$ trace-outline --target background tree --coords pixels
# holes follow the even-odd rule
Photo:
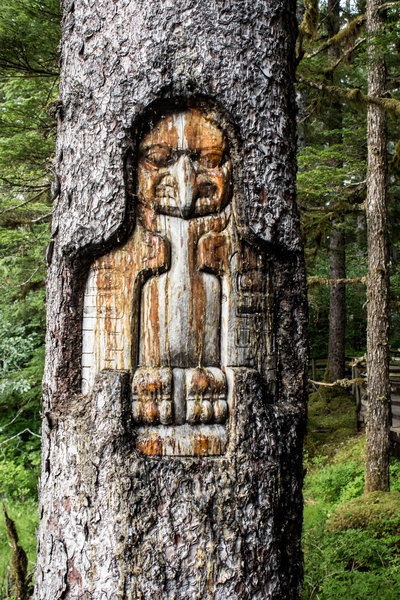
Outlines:
[[[60,16],[58,2],[51,0],[43,2],[28,0],[24,2],[0,2],[0,227],[0,267],[2,271],[0,302],[0,313],[5,315],[1,322],[6,323],[12,322],[29,334],[34,332],[43,339],[42,330],[44,318],[43,294],[45,267],[44,253],[48,240],[48,224],[51,218],[52,195],[50,188],[53,177],[51,170],[51,158],[54,151],[55,121],[48,113],[51,102],[57,95],[58,70],[57,65],[57,46],[60,34],[59,23]]]
[[[366,429],[367,443],[366,470],[365,488],[366,492],[377,490],[387,491],[389,487],[389,437],[390,427],[389,412],[390,392],[389,369],[389,263],[387,221],[387,136],[386,132],[387,122],[384,108],[371,103],[368,108],[368,158],[367,189],[368,267],[367,303],[368,311],[367,334],[367,392],[368,396]],[[381,0],[367,0],[367,29],[369,36],[368,91],[370,98],[382,98],[386,91],[386,68],[383,49],[379,42],[379,35],[383,28],[384,18]]]
[[[328,3],[311,3],[314,13],[309,8],[308,15],[313,15],[314,29],[309,25],[310,34],[304,39],[300,36],[299,56],[301,60],[298,69],[300,83],[298,87],[309,98],[302,127],[306,130],[307,147],[299,152],[299,164],[298,191],[308,252],[308,272],[312,286],[310,290],[312,347],[314,354],[328,355],[328,366],[326,376],[330,381],[342,378],[344,374],[346,307],[345,284],[337,281],[345,279],[345,256],[346,246],[349,252],[350,280],[357,280],[365,274],[364,261],[354,260],[354,253],[363,239],[355,240],[355,223],[362,211],[361,204],[365,190],[365,139],[362,133],[364,117],[340,98],[325,92],[325,88],[337,88],[350,78],[349,61],[351,54],[344,60],[350,42],[342,32],[347,29],[346,18],[352,20],[353,15],[346,17],[340,9],[340,3],[333,1]],[[348,351],[360,354],[365,343],[359,333],[361,323],[365,322],[363,315],[363,290],[354,288],[348,295],[352,304],[348,322]],[[352,60],[351,75],[360,86],[366,74]],[[317,282],[330,286],[328,303],[327,290],[315,286]],[[348,241],[345,247],[345,234]],[[330,264],[326,263],[328,255]],[[330,305],[330,316],[327,310]]]
[[[308,101],[302,126],[306,129],[307,147],[299,153],[298,191],[302,214],[304,231],[307,242],[308,272],[310,278],[311,328],[311,342],[314,354],[328,355],[326,332],[328,328],[327,293],[321,285],[329,285],[331,281],[326,261],[328,245],[332,237],[332,223],[339,223],[346,236],[346,249],[348,268],[347,302],[348,306],[346,346],[348,354],[361,354],[365,349],[365,338],[361,332],[366,330],[365,291],[363,285],[367,271],[367,244],[363,201],[366,194],[366,110],[369,103],[367,84],[367,49],[365,29],[365,3],[340,4],[340,32],[329,38],[326,27],[328,3],[320,2],[320,19],[313,3],[306,3],[314,8],[308,10],[309,18],[313,18],[314,28],[308,23],[308,35],[300,36],[298,77],[300,90],[306,90]],[[392,256],[395,257],[398,240],[396,225],[399,189],[397,183],[397,159],[395,150],[400,133],[396,116],[399,55],[396,49],[398,22],[395,6],[386,13],[384,35],[380,38],[385,46],[390,85],[387,97],[380,99],[390,117],[388,150],[391,155],[388,194],[391,228]],[[342,107],[342,128],[333,132],[342,132],[343,144],[328,145],[329,139],[326,121],[331,105],[337,103]],[[392,312],[393,327],[391,337],[393,346],[398,344],[397,310]],[[332,47],[340,50],[339,58],[329,59],[327,50]],[[393,287],[391,308],[396,309],[397,287]]]
[[[328,357],[325,377],[330,383],[345,377],[345,342],[346,320],[346,292],[344,283],[337,283],[330,286],[329,330],[328,339]],[[341,225],[341,219],[333,219],[329,242],[330,278],[334,280],[342,280],[346,277],[345,256],[345,234],[344,229]],[[340,102],[333,102],[332,106],[328,108],[325,120],[327,129],[331,131],[329,144],[340,148],[343,142],[342,127],[342,107]],[[329,0],[326,13],[327,33],[330,39],[340,31],[340,0]],[[332,45],[328,49],[329,62],[335,62],[340,56],[340,47]],[[342,169],[342,162],[335,160],[331,165],[337,169]],[[330,75],[333,83],[336,74],[333,70]]]
[[[47,112],[57,93],[57,46],[60,34],[59,23],[60,16],[58,2],[51,0],[43,2],[28,0],[24,2],[0,2],[0,258],[1,279],[0,290],[0,323],[3,333],[3,361],[2,386],[11,409],[10,394],[17,391],[18,384],[25,389],[29,388],[29,381],[21,376],[21,368],[43,344],[44,305],[43,300],[45,265],[44,255],[48,239],[48,224],[51,218],[51,159],[54,149],[55,121]],[[38,360],[39,375],[36,385],[40,380],[40,360]],[[7,352],[7,348],[15,348],[15,352]],[[26,354],[23,347],[24,337]]]
[[[308,196],[304,215],[306,231],[314,231],[315,240],[322,241],[328,232],[331,244],[335,238],[326,222],[341,222],[347,231],[347,237],[354,250],[347,249],[351,264],[356,259],[364,267],[351,274],[359,277],[366,274],[365,263],[366,247],[360,249],[360,242],[367,244],[359,208],[367,189],[368,253],[369,267],[367,301],[368,311],[368,395],[370,404],[367,429],[367,464],[366,489],[388,489],[389,428],[388,401],[390,391],[388,377],[389,343],[388,333],[389,321],[389,255],[388,251],[385,198],[387,181],[384,176],[387,147],[392,154],[391,167],[393,175],[397,168],[397,140],[400,132],[395,121],[390,122],[388,147],[385,138],[385,114],[396,116],[399,109],[396,72],[399,62],[396,40],[398,25],[396,18],[396,5],[376,4],[364,14],[364,3],[343,7],[342,16],[349,21],[335,34],[328,34],[328,38],[322,41],[315,32],[310,48],[303,58],[299,70],[299,80],[308,86],[308,95],[323,103],[328,93],[331,103],[342,103],[342,134],[346,143],[346,152],[342,157],[342,169],[338,161],[331,177],[343,176],[343,183],[338,182],[338,201],[310,204],[310,189],[321,190],[321,166],[326,160],[326,149],[320,150],[314,177],[310,180],[310,154],[307,149],[300,154],[301,169],[299,177],[301,198],[304,189]],[[355,118],[362,124],[367,108],[368,112],[368,177],[365,172],[364,156],[367,140],[355,134]],[[397,211],[398,188],[393,177],[389,177],[388,195],[390,211],[394,215]],[[323,51],[333,47],[342,51],[321,70],[319,63],[322,59]],[[385,89],[385,57],[389,68],[390,91]],[[392,256],[396,257],[397,232],[392,228]],[[329,14],[330,3],[321,3],[321,23],[327,10]],[[345,132],[346,125],[353,123],[353,131]],[[352,164],[353,147],[358,161]],[[358,336],[359,350],[363,347],[362,337]],[[398,333],[392,330],[392,341],[396,340]],[[303,177],[308,179],[303,189],[302,183]],[[395,312],[392,323],[397,324]],[[314,281],[325,281],[318,277]],[[327,278],[326,283],[334,283]],[[369,62],[369,75],[366,67]],[[354,141],[360,146],[355,148]]]

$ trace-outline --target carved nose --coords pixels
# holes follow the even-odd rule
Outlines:
[[[180,213],[183,218],[188,218],[192,214],[195,196],[196,174],[190,156],[182,155],[175,165],[174,169],[175,173],[174,173],[177,184],[178,197],[177,201]]]

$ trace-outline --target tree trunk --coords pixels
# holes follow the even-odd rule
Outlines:
[[[387,183],[386,116],[382,109],[371,104],[368,110],[368,162],[367,185],[367,225],[369,266],[367,292],[367,387],[368,397],[366,431],[367,446],[365,491],[384,490],[389,490],[389,436],[390,431],[389,412],[390,391],[389,372],[389,286],[386,187]],[[370,96],[382,96],[385,91],[385,65],[382,52],[374,43],[373,36],[380,32],[384,23],[384,17],[377,11],[383,3],[379,0],[368,0],[367,5],[367,28],[372,39],[369,50],[370,58],[368,77],[368,92]]]
[[[305,90],[297,90],[296,93],[297,117],[297,145],[298,149],[305,148],[307,143],[306,136],[306,131],[305,122],[307,114],[307,98]],[[297,5],[296,12],[297,22],[300,27],[304,17],[305,9],[304,2],[298,2]]]
[[[345,374],[345,346],[346,312],[346,297],[345,284],[341,283],[337,284],[333,284],[330,289],[329,333],[327,370],[326,377],[327,381],[333,382],[344,378]],[[345,233],[339,226],[337,229],[333,229],[330,236],[330,279],[340,279],[346,277],[345,262]]]
[[[211,3],[205,0],[172,2],[150,0],[88,3],[68,0],[63,3],[62,67],[56,168],[60,184],[49,251],[47,354],[44,382],[43,465],[40,487],[40,525],[35,600],[136,599],[148,600],[299,599],[301,578],[302,446],[305,418],[307,356],[305,338],[305,274],[295,197],[295,125],[294,79],[295,3],[287,0]]]
[[[346,321],[346,297],[345,284],[340,283],[331,286],[330,293],[328,358],[325,379],[331,382],[344,378],[345,374],[345,343]],[[345,235],[340,223],[334,219],[330,236],[330,279],[340,279],[346,277],[345,258]],[[342,105],[335,101],[327,111],[326,124],[327,129],[333,132],[328,142],[333,145],[342,144]],[[328,0],[328,10],[327,27],[329,39],[339,32],[340,25],[340,7],[339,0]],[[328,52],[330,59],[337,59],[340,55],[340,47],[333,46],[329,48]],[[334,161],[332,166],[336,168],[342,168],[342,161]]]

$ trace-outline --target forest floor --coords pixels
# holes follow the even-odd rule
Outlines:
[[[354,399],[346,391],[329,388],[321,389],[310,395],[308,429],[305,445],[304,519],[303,538],[304,564],[304,583],[303,600],[396,600],[400,586],[400,459],[391,457],[391,491],[363,494],[365,467],[365,436],[356,431]]]
[[[324,388],[310,395],[308,430],[305,445],[304,462],[306,473],[304,487],[304,585],[303,600],[396,600],[400,586],[400,460],[393,457],[391,463],[391,492],[363,495],[365,451],[365,437],[356,431],[354,399],[342,390]],[[38,472],[15,460],[15,454],[8,457],[4,453],[0,464],[1,496],[9,514],[16,524],[21,544],[28,554],[28,572],[33,572],[36,551],[35,530],[37,526],[37,503],[34,480]],[[7,581],[7,566],[11,561],[11,549],[7,540],[3,514],[0,510],[0,600],[12,597],[7,591],[10,585]],[[39,449],[37,445],[32,451],[31,462],[35,464],[39,458]]]

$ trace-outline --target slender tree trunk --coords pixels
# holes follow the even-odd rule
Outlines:
[[[330,287],[330,295],[329,328],[328,357],[326,379],[331,382],[341,379],[345,376],[345,340],[346,318],[346,295],[345,284],[339,283]],[[330,279],[338,279],[346,277],[345,263],[345,235],[342,229],[339,227],[332,230],[330,237]]]
[[[387,160],[386,115],[382,109],[371,104],[368,110],[368,153],[367,198],[368,259],[369,263],[367,293],[367,350],[368,354],[367,373],[368,402],[366,427],[367,445],[365,491],[389,490],[389,435],[390,431],[389,414],[390,389],[389,374],[389,284],[386,193],[387,177]],[[386,71],[382,51],[374,44],[374,36],[382,30],[384,18],[377,10],[384,3],[380,0],[367,0],[367,28],[371,39],[369,52],[370,58],[368,77],[368,93],[372,96],[382,96],[385,91],[385,81]]]
[[[307,106],[306,98],[306,94],[304,90],[302,90],[297,92],[296,96],[297,112],[297,144],[299,149],[305,148],[307,143],[306,138],[306,130],[305,126],[306,112],[306,104]]]
[[[346,295],[345,284],[340,283],[331,286],[330,293],[328,357],[325,379],[332,382],[345,377],[345,343],[346,321]],[[330,279],[346,278],[345,257],[345,233],[338,221],[334,220],[330,237]],[[326,126],[332,133],[329,141],[331,145],[342,144],[342,107],[340,103],[334,102],[327,112]],[[327,36],[331,37],[338,33],[340,25],[340,7],[339,0],[328,0]],[[335,46],[328,49],[329,58],[334,59],[340,57],[340,48]],[[334,167],[341,168],[342,164],[339,160],[332,162]]]
[[[306,114],[307,99],[306,90],[297,90],[296,95],[297,117],[297,145],[298,149],[306,148],[306,130],[305,126]],[[298,2],[296,12],[298,26],[302,23],[305,11],[304,2]]]
[[[47,354],[44,382],[43,464],[40,486],[40,525],[35,600],[299,600],[301,583],[302,443],[305,421],[306,377],[306,284],[295,192],[296,165],[294,80],[295,4],[293,0],[233,0],[229,2],[145,0],[64,0],[59,123],[56,169],[60,183],[49,250]]]

